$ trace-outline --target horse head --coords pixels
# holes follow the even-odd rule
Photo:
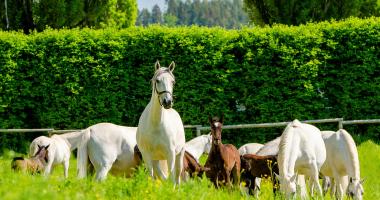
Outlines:
[[[38,149],[36,153],[33,157],[34,158],[40,160],[43,164],[44,162],[44,164],[48,162],[48,149],[50,145],[50,144],[46,146],[42,146],[38,145]]]
[[[276,177],[279,181],[281,186],[280,188],[282,193],[286,195],[286,199],[290,199],[294,197],[296,195],[296,191],[297,187],[296,184],[296,180],[297,174],[296,174],[292,176],[287,176],[283,177],[275,173],[274,173]]]
[[[173,61],[167,68],[165,67],[161,67],[158,61],[155,64],[155,72],[153,77],[152,80],[153,91],[157,94],[160,105],[167,109],[171,108],[173,104],[173,90],[175,82],[175,79],[173,73],[172,73],[175,67],[175,63]]]
[[[347,195],[353,199],[356,200],[362,200],[363,198],[364,190],[362,184],[364,182],[363,178],[362,180],[353,178],[350,177],[349,185],[348,186],[347,191]]]
[[[214,145],[221,144],[221,135],[224,118],[224,115],[222,114],[221,118],[215,117],[212,118],[209,114],[209,122],[211,127],[211,131],[212,139]]]

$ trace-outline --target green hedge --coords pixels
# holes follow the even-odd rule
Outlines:
[[[175,99],[174,108],[180,113],[184,124],[198,124],[207,125],[207,114],[225,113],[226,124],[255,123],[313,119],[342,117],[348,119],[380,118],[380,18],[359,19],[352,18],[341,22],[327,22],[291,27],[278,25],[271,28],[248,28],[240,30],[227,30],[220,28],[185,27],[173,28],[154,26],[146,28],[133,28],[122,30],[109,29],[105,30],[78,29],[70,30],[51,30],[26,36],[20,33],[10,32],[0,32],[0,128],[29,128],[52,127],[59,129],[72,128],[84,128],[96,123],[105,121],[130,126],[137,126],[139,117],[151,96],[150,80],[153,74],[155,60],[159,60],[162,65],[168,65],[172,60],[176,62],[175,74],[177,83],[174,91]],[[239,130],[239,135],[233,131],[226,131],[226,139],[238,145],[255,140],[263,141],[273,136],[267,133],[277,130]],[[379,137],[378,125],[365,128],[354,128],[353,132]]]

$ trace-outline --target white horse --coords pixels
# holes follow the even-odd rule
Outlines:
[[[211,143],[212,139],[211,134],[204,134],[206,135],[201,135],[192,139],[189,141],[185,143],[185,150],[193,156],[199,164],[199,159],[203,153],[208,154],[210,151],[211,147]]]
[[[98,182],[104,180],[109,172],[114,175],[130,177],[132,173],[139,164],[139,160],[135,159],[134,154],[134,148],[136,145],[136,135],[137,127],[129,127],[121,126],[110,123],[99,123],[85,129],[81,143],[78,149],[77,158],[78,178],[82,178],[87,175],[88,159],[94,167],[96,173],[95,178]]]
[[[183,160],[185,149],[185,137],[183,124],[180,115],[172,108],[173,100],[173,88],[175,80],[172,73],[175,67],[174,61],[171,63],[168,68],[160,66],[158,60],[155,65],[156,70],[152,79],[152,92],[151,99],[140,117],[137,132],[137,143],[142,155],[144,161],[151,177],[158,176],[163,179],[168,179],[160,167],[159,160],[166,160],[169,172],[173,182],[179,185],[180,181],[180,178],[183,167]]]
[[[319,171],[326,159],[326,149],[319,129],[311,125],[302,123],[297,120],[295,120],[288,124],[281,136],[281,142],[280,140],[278,159],[279,173],[280,189],[285,193],[287,198],[288,198],[292,195],[296,194],[296,179],[297,175],[303,175],[309,177],[311,186],[310,191],[313,196],[314,187],[316,187],[319,195],[322,196],[322,190],[319,181]],[[301,197],[304,198],[302,191],[301,192]],[[304,182],[304,178],[302,177],[302,182]]]
[[[338,199],[343,199],[344,194],[348,185],[348,194],[355,199],[361,200],[363,197],[363,192],[364,192],[362,184],[363,180],[360,180],[360,168],[358,154],[355,142],[349,133],[345,129],[341,129],[336,132],[332,131],[322,131],[322,137],[325,143],[327,154],[326,162],[324,164],[321,169],[321,173],[325,176],[332,178],[331,189],[331,196],[334,196]],[[327,181],[325,179],[324,183]],[[348,180],[350,177],[350,181]]]
[[[278,137],[264,144],[264,146],[259,149],[256,153],[258,155],[263,156],[274,155],[278,155],[279,150],[279,146],[281,139],[281,137]]]
[[[34,155],[38,150],[38,146],[49,146],[48,151],[48,160],[44,168],[44,175],[46,176],[50,175],[53,169],[57,165],[62,164],[64,168],[64,177],[68,177],[69,162],[71,154],[71,151],[77,148],[79,144],[80,140],[82,136],[82,131],[78,131],[76,132],[67,133],[60,135],[52,135],[51,137],[41,136],[34,139],[31,144],[29,154]]]
[[[259,149],[265,145],[258,143],[249,143],[242,145],[238,150],[240,155],[249,154],[256,154]]]

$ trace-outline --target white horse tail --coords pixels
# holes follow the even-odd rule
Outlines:
[[[357,148],[355,142],[352,137],[347,131],[343,129],[339,129],[338,131],[341,135],[346,141],[345,143],[349,152],[350,160],[352,161],[353,167],[352,171],[351,172],[355,174],[349,174],[350,176],[355,178],[360,179],[360,168],[358,154]]]
[[[88,161],[88,151],[87,144],[90,138],[91,133],[91,129],[89,128],[83,131],[82,138],[78,147],[77,156],[77,172],[78,178],[82,178],[86,177],[87,173]]]

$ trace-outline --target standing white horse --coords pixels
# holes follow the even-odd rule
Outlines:
[[[319,181],[319,171],[326,159],[326,149],[319,129],[311,125],[302,123],[297,120],[295,120],[288,124],[281,136],[281,139],[279,147],[278,161],[279,171],[280,189],[285,193],[287,198],[288,198],[292,195],[296,194],[296,182],[297,175],[304,175],[310,178],[311,189],[311,193],[313,196],[313,190],[316,186],[319,195],[322,196],[322,190]]]
[[[345,129],[341,129],[336,132],[332,131],[322,131],[322,137],[325,143],[327,154],[326,162],[324,164],[321,169],[321,173],[325,176],[332,178],[331,189],[331,196],[334,196],[338,199],[343,199],[344,194],[348,183],[348,194],[355,199],[361,200],[364,192],[362,184],[363,180],[360,180],[360,168],[358,154],[355,142],[349,133]],[[350,177],[350,181],[348,180]]]
[[[78,172],[78,177],[82,178],[87,175],[88,159],[94,167],[96,175],[95,176],[96,180],[100,181],[104,180],[109,172],[114,175],[118,175],[130,177],[132,173],[139,164],[139,159],[135,159],[134,152],[134,148],[136,145],[136,133],[137,127],[129,127],[121,126],[110,123],[100,123],[89,127],[84,131],[82,140],[78,150],[77,162]]]
[[[185,150],[193,156],[199,164],[199,159],[203,153],[207,154],[210,152],[211,146],[211,140],[212,142],[211,134],[204,134],[206,135],[201,135],[192,139],[185,144]]]
[[[183,164],[183,158],[185,150],[185,139],[184,128],[180,115],[172,108],[173,100],[173,88],[175,80],[174,76],[172,73],[175,67],[174,61],[171,63],[168,68],[160,66],[158,60],[155,65],[156,70],[152,79],[152,92],[151,99],[140,117],[137,132],[137,143],[142,155],[144,161],[151,177],[159,176],[160,178],[167,179],[167,177],[160,167],[159,160],[166,160],[169,172],[173,182],[179,185]]]
[[[38,146],[49,146],[48,151],[48,160],[44,168],[44,175],[46,176],[50,175],[53,169],[57,165],[62,164],[64,168],[64,175],[67,179],[68,175],[69,162],[71,154],[71,151],[77,148],[82,137],[82,131],[67,133],[59,135],[53,135],[50,137],[42,136],[35,138],[32,142],[30,146],[30,150],[29,155],[35,155],[38,150]]]

